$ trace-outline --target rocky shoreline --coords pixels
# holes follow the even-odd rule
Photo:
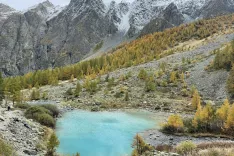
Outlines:
[[[140,133],[147,143],[153,146],[167,145],[175,147],[176,146],[181,142],[186,141],[191,141],[195,143],[195,144],[211,142],[230,142],[234,143],[234,140],[232,139],[217,137],[203,137],[183,136],[182,134],[182,136],[167,134],[163,133],[156,129],[152,129]]]
[[[12,145],[15,150],[15,154],[20,156],[24,156],[35,155],[40,156],[44,155],[46,151],[43,148],[43,142],[42,140],[45,133],[45,127],[44,127],[38,123],[32,121],[25,118],[22,110],[16,110],[6,111],[6,108],[0,107],[0,132],[2,139]],[[144,139],[147,143],[153,146],[167,145],[176,147],[180,142],[189,140],[197,144],[207,142],[230,142],[234,143],[234,140],[216,137],[200,137],[184,136],[180,136],[165,134],[159,131],[159,125],[153,129],[148,130],[139,133]],[[65,107],[58,104],[59,110],[61,111],[60,118],[65,113],[72,111],[77,109],[70,107]],[[162,121],[165,118],[171,113],[162,112],[150,111],[156,114],[151,118],[158,118],[159,115]],[[135,111],[149,111],[142,109],[115,109],[111,110],[105,110],[108,111],[124,111],[128,112]],[[154,155],[169,155],[166,153],[158,153]]]
[[[12,146],[15,151],[15,155],[22,156],[34,155],[41,156],[45,155],[46,150],[43,150],[43,143],[42,139],[45,133],[45,127],[44,127],[37,123],[32,121],[25,118],[22,111],[20,110],[16,110],[6,111],[6,108],[1,108],[0,106],[0,130],[1,138]]]

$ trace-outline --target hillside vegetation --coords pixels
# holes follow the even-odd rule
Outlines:
[[[176,50],[171,48],[179,45],[179,43],[187,41],[193,39],[203,39],[217,33],[223,33],[229,30],[232,30],[232,25],[234,21],[234,15],[226,15],[228,16],[223,16],[212,19],[204,20],[200,20],[190,24],[187,24],[160,32],[145,36],[141,38],[126,44],[122,45],[115,49],[110,53],[98,58],[93,59],[73,65],[59,68],[44,70],[40,70],[35,72],[31,72],[23,76],[13,77],[9,78],[5,80],[5,90],[10,93],[14,94],[18,90],[25,88],[29,88],[41,86],[49,84],[50,85],[57,85],[59,80],[68,80],[72,77],[77,78],[81,78],[85,76],[89,76],[90,78],[94,78],[99,75],[121,68],[128,67],[148,62],[153,60],[158,59],[176,52]]]
[[[6,156],[10,156],[13,155],[13,150],[11,146],[7,144],[1,139],[0,140],[0,155]]]
[[[227,89],[231,96],[234,97],[234,65],[233,67],[234,61],[234,39],[232,42],[226,45],[221,48],[214,51],[216,55],[214,60],[211,63],[209,67],[209,68],[217,70],[224,69],[230,71],[229,76],[227,82]]]

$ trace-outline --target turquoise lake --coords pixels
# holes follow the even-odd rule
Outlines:
[[[64,116],[57,121],[57,129],[56,133],[60,141],[60,145],[56,152],[63,154],[67,154],[71,155],[79,152],[83,156],[123,156],[130,155],[132,150],[131,144],[132,144],[134,136],[139,132],[155,127],[156,125],[155,119],[152,118],[152,113],[144,112],[99,112],[77,111],[77,110],[65,114]]]

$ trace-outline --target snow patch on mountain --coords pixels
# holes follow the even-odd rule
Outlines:
[[[129,18],[130,12],[127,12],[127,13],[123,15],[120,23],[118,24],[117,24],[119,32],[120,31],[122,31],[127,32],[127,31],[130,27]]]
[[[57,6],[52,9],[54,10],[51,10],[49,15],[48,16],[47,21],[48,21],[56,17],[57,15],[58,17],[58,14],[62,12],[67,6],[61,7],[62,6]]]
[[[22,12],[24,13],[31,12],[35,12],[44,19],[48,21],[55,17],[67,7],[65,6],[63,7],[59,6],[55,6],[49,1],[47,0],[43,2],[33,6]]]
[[[162,12],[166,7],[172,3],[174,3],[178,8],[184,16],[186,20],[186,22],[192,21],[194,15],[197,10],[201,9],[208,0],[156,0],[135,0],[130,3],[122,2],[118,3],[118,0],[115,0],[116,6],[119,6],[120,3],[124,4],[124,3],[128,4],[128,8],[129,8],[127,13],[123,14],[120,13],[121,7],[120,5],[120,8],[116,8],[116,14],[117,16],[120,20],[120,22],[116,23],[116,25],[119,31],[123,31],[127,32],[130,29],[134,31],[135,32],[131,32],[134,34],[138,33],[141,29],[153,19],[159,17]],[[110,9],[110,5],[106,8]]]

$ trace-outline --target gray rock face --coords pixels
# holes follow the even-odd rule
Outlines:
[[[229,13],[233,13],[234,11],[234,1],[232,0],[211,0],[207,2],[201,9],[202,10],[199,10],[197,14],[202,18],[207,18],[214,17],[220,15],[224,15]]]
[[[172,3],[164,10],[163,11],[159,17],[160,18],[157,18],[148,23],[142,30],[140,34],[140,36],[142,36],[151,33],[165,30],[165,29],[180,25],[180,24],[184,23],[185,19],[181,12],[178,10],[177,6],[173,3]]]
[[[0,68],[6,76],[22,74],[34,70],[42,69],[70,64],[78,61],[97,43],[111,31],[112,27],[111,27],[107,18],[105,18],[105,6],[101,0],[97,0],[93,1],[89,0],[72,0],[68,6],[56,16],[48,20],[48,15],[51,14],[51,10],[54,10],[54,6],[48,1],[40,4],[24,13],[16,13],[9,15],[6,20],[4,20],[0,30]]]
[[[165,30],[165,29],[173,27],[174,25],[170,23],[165,19],[161,18],[157,18],[153,20],[145,26],[142,30],[140,34],[140,36],[142,36],[156,32]]]
[[[34,69],[34,65],[33,60],[34,59],[33,48],[32,36],[29,32],[29,26],[24,15],[20,14],[12,14],[8,19],[4,21],[4,23],[1,28],[0,37],[0,67],[5,74],[6,75],[13,75],[27,72],[30,69]]]
[[[166,20],[170,23],[174,25],[175,26],[177,26],[181,24],[185,21],[185,19],[181,12],[178,10],[177,6],[173,3],[172,3],[163,11],[162,16],[162,18]]]
[[[67,9],[63,10],[59,15],[47,22],[47,26],[46,35],[42,39],[37,52],[38,52],[39,56],[47,56],[47,58],[41,58],[42,60],[49,61],[48,63],[53,67],[58,66],[74,63],[80,60],[86,53],[90,51],[93,46],[101,41],[101,39],[107,35],[109,31],[109,26],[108,21],[105,17],[104,11],[105,7],[101,0],[92,1],[90,0],[72,0]],[[39,64],[42,61],[38,61]],[[44,66],[41,63],[40,66]]]
[[[1,26],[4,22],[3,21],[7,19],[8,16],[14,12],[16,11],[12,8],[4,4],[0,3],[0,28]]]

